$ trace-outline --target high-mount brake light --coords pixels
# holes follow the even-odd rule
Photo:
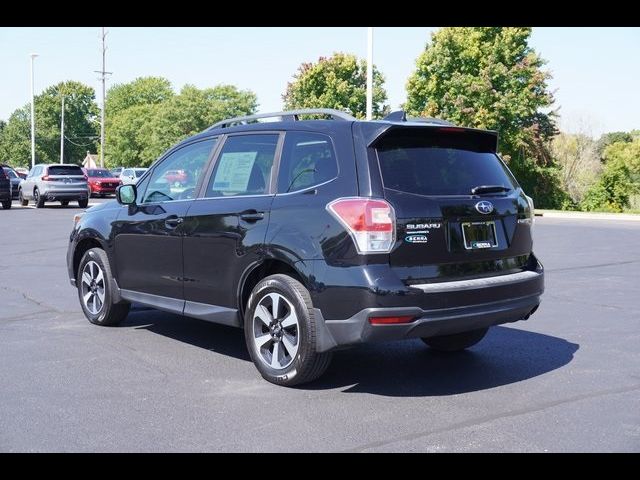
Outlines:
[[[359,197],[340,198],[327,204],[327,209],[348,231],[353,239],[359,254],[389,253],[393,247],[395,239],[395,214],[392,206],[384,200]]]

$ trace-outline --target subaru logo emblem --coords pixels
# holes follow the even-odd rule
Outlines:
[[[487,214],[491,213],[494,209],[494,207],[492,203],[488,201],[479,201],[475,206],[476,210],[480,213],[483,214]]]

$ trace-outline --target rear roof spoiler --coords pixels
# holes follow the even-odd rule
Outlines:
[[[425,140],[446,137],[452,140],[459,139],[466,144],[473,145],[474,149],[496,153],[498,148],[498,132],[493,130],[486,130],[456,126],[446,121],[433,118],[415,119],[407,118],[403,111],[391,113],[381,121],[359,122],[355,125],[362,127],[362,135],[366,145],[370,147],[375,147],[384,141],[402,137],[412,137]]]

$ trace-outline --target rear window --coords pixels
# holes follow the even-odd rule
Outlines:
[[[516,186],[513,178],[494,152],[473,151],[465,147],[461,148],[453,142],[449,144],[430,145],[428,141],[420,141],[415,138],[396,138],[378,145],[377,152],[381,171],[385,188],[421,195],[469,195],[474,187],[486,185],[502,186],[512,190]]]
[[[49,166],[47,173],[49,175],[76,175],[83,176],[84,174],[82,170],[79,166],[73,166],[62,165],[58,166]]]

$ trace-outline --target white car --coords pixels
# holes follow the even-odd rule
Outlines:
[[[123,185],[130,184],[136,184],[138,180],[149,168],[127,168],[122,171],[120,175],[120,179]]]

